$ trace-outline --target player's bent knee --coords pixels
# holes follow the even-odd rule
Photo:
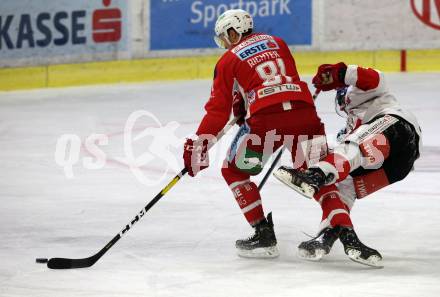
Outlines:
[[[344,160],[348,161],[350,169],[350,171],[352,171],[362,165],[362,154],[358,143],[351,141],[346,141],[346,142],[335,147],[333,151],[334,154],[342,156]],[[336,169],[340,170],[340,167]]]
[[[229,185],[238,181],[241,181],[249,179],[249,174],[246,173],[241,171],[233,164],[225,161],[222,167],[221,172],[222,175],[228,185]]]

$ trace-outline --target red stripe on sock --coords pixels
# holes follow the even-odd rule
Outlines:
[[[249,182],[238,186],[233,189],[233,192],[236,200],[242,210],[256,202],[262,200],[257,186],[253,182]],[[261,204],[260,204],[246,211],[244,215],[247,221],[252,225],[259,222],[265,218],[263,208]]]
[[[261,221],[265,218],[264,215],[263,209],[261,203],[260,205],[245,213],[244,215],[249,224],[253,226]]]
[[[341,226],[347,226],[352,227],[353,225],[350,218],[349,214],[349,207],[342,201],[335,185],[330,185],[320,189],[322,190],[317,194],[321,194],[315,197],[316,200],[321,200],[321,206],[323,213],[322,220],[326,220],[333,211],[342,210],[346,211],[348,213],[341,213],[334,215],[330,222],[332,227],[340,225]]]

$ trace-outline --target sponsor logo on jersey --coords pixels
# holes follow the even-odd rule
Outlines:
[[[254,90],[251,90],[249,93],[248,91],[247,98],[248,105],[250,105],[254,103],[256,99],[256,94]]]
[[[259,98],[263,98],[267,96],[283,92],[302,92],[301,88],[298,84],[288,83],[286,84],[282,84],[274,86],[266,87],[259,90],[258,91],[258,96]]]
[[[389,127],[399,121],[398,119],[390,115],[385,115],[371,123],[360,126],[357,130],[348,136],[346,140],[359,144],[370,139],[376,135],[383,132]]]
[[[242,61],[252,57],[263,52],[270,50],[279,49],[279,47],[275,40],[271,39],[267,40],[265,40],[258,42],[252,44],[247,46],[235,53],[238,57]]]

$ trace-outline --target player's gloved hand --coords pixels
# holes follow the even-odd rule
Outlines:
[[[336,64],[323,64],[319,66],[317,73],[313,78],[312,82],[316,89],[319,89],[323,91],[327,91],[339,88],[346,86],[344,81],[347,68],[347,64],[340,62]]]
[[[245,103],[243,98],[241,92],[240,92],[236,90],[233,93],[233,106],[232,104],[234,117],[238,119],[236,123],[236,124],[240,126],[244,124],[245,120],[246,112]]]
[[[185,168],[187,168],[189,175],[193,177],[199,172],[209,166],[208,143],[208,139],[199,139],[195,140],[191,139],[187,139],[184,145],[184,149],[183,156]]]

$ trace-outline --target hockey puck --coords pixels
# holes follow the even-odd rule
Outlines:
[[[48,262],[48,259],[46,258],[37,258],[36,261],[36,263],[39,263],[44,264]]]

